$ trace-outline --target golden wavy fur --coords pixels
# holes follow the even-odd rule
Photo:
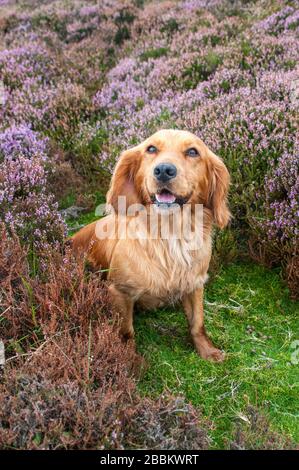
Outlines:
[[[215,347],[206,335],[204,325],[203,302],[203,289],[207,276],[211,255],[213,223],[222,228],[229,222],[230,214],[227,204],[227,195],[229,184],[229,174],[223,162],[196,136],[186,131],[170,130],[161,130],[137,146],[123,153],[116,166],[107,196],[107,202],[112,209],[110,214],[96,222],[85,227],[72,237],[73,248],[77,251],[85,251],[90,261],[96,268],[109,269],[108,276],[111,298],[122,318],[122,334],[126,337],[132,337],[134,333],[133,324],[133,310],[135,304],[152,309],[168,303],[181,301],[188,320],[192,337],[197,351],[205,359],[220,361],[224,359],[224,353]],[[173,205],[182,207],[188,204],[191,209],[192,228],[196,221],[196,205],[201,204],[203,208],[203,227],[201,240],[195,233],[195,241],[191,247],[188,236],[163,238],[160,231],[162,218],[170,213]],[[126,196],[126,209],[133,204],[142,204],[145,208],[145,222],[154,206],[157,210],[157,238],[149,236],[149,228],[134,214],[120,213],[117,203],[120,196]],[[122,223],[136,238],[119,236],[118,228]],[[181,211],[177,217],[181,229],[184,224]],[[107,233],[105,237],[99,237],[98,233]]]

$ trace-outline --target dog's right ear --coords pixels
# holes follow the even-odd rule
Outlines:
[[[117,214],[119,211],[119,197],[122,196],[125,203],[124,209],[126,210],[131,204],[141,203],[142,199],[141,198],[140,192],[136,186],[135,181],[137,172],[140,166],[141,158],[141,153],[137,146],[122,153],[116,165],[111,181],[109,190],[107,194],[107,209],[109,212],[109,207],[113,207]]]
[[[213,213],[214,221],[217,226],[223,229],[229,223],[231,216],[227,203],[227,197],[230,181],[230,175],[223,161],[208,148],[209,162],[209,189],[208,202]]]

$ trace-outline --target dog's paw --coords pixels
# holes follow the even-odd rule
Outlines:
[[[124,341],[127,341],[134,338],[135,333],[133,328],[131,329],[121,330],[121,336]]]
[[[213,362],[215,362],[219,363],[224,361],[226,356],[224,352],[216,348],[213,348],[206,350],[203,352],[202,350],[200,354],[203,359]]]

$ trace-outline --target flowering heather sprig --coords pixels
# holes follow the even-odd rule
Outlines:
[[[120,113],[124,114],[125,113],[136,111],[141,103],[148,101],[147,94],[142,83],[138,81],[134,78],[134,73],[137,67],[136,63],[133,59],[129,60],[125,59],[119,63],[117,67],[108,74],[109,85],[103,88],[94,98],[94,105],[99,108],[105,109],[108,111]]]
[[[134,0],[101,1],[96,3],[92,0],[83,1],[81,0],[74,0],[71,2],[66,2],[62,0],[46,2],[37,2],[28,8],[20,9],[16,11],[16,20],[10,22],[6,37],[10,44],[22,45],[23,41],[38,40],[47,44],[51,43],[57,47],[67,48],[69,44],[77,43],[89,37],[94,33],[107,40],[106,44],[113,38],[118,30],[118,23],[124,22],[125,24],[127,19],[125,14],[119,19],[117,19],[121,11],[128,12],[132,15],[133,19],[136,8]]]
[[[57,70],[55,62],[49,55],[47,51],[38,44],[33,43],[22,47],[0,51],[0,76],[7,87],[11,88],[15,88],[18,86],[22,86],[23,82],[29,79],[34,79],[35,86],[44,82],[48,82],[57,74]]]
[[[185,0],[181,2],[180,3],[181,8],[184,8],[193,12],[195,10],[212,8],[220,5],[224,2],[220,0]]]
[[[20,125],[23,123],[28,123],[36,130],[45,132],[49,135],[54,135],[58,140],[63,139],[75,130],[82,118],[90,113],[91,109],[91,103],[85,88],[70,81],[60,81],[54,84],[37,87],[31,81],[27,81],[23,84],[23,88],[15,90],[8,96],[4,112],[4,116],[7,121]]]
[[[16,127],[15,126],[0,133],[0,220],[13,232],[17,233],[24,242],[39,250],[45,250],[48,244],[61,241],[65,232],[65,226],[58,212],[58,207],[53,197],[47,190],[47,174],[46,170],[47,158],[46,152],[47,148],[47,139],[42,139],[28,127],[24,126]]]
[[[291,83],[296,77],[296,72],[261,74],[256,80],[248,73],[243,73],[238,70],[225,70],[218,73],[211,80],[200,83],[196,89],[178,93],[172,93],[164,94],[164,98],[149,98],[149,94],[140,110],[131,113],[132,108],[124,106],[119,106],[117,96],[112,103],[108,103],[109,114],[105,125],[108,129],[111,145],[122,149],[141,140],[157,127],[176,123],[199,134],[210,145],[214,148],[222,151],[231,150],[241,151],[248,158],[273,158],[273,152],[278,152],[292,145],[294,130],[292,124],[295,114],[295,107],[291,100]],[[254,85],[258,82],[258,88],[243,85]],[[133,101],[128,100],[131,107]]]
[[[256,219],[256,223],[268,239],[275,242],[280,241],[285,244],[289,244],[294,251],[298,250],[299,234],[299,141],[297,141],[292,152],[285,151],[279,159],[277,164],[265,179],[265,190],[263,193],[265,196],[264,210],[266,215],[262,223]]]
[[[295,107],[286,94],[282,100],[275,100],[267,97],[262,88],[253,90],[249,87],[244,87],[227,94],[206,102],[204,108],[196,108],[193,113],[185,112],[184,126],[203,136],[209,145],[223,152],[238,152],[246,157],[247,162],[261,159],[269,162],[286,149],[292,147],[294,136]]]
[[[48,139],[46,138],[41,139],[31,128],[25,125],[22,125],[18,127],[12,126],[1,133],[0,148],[0,163],[4,160],[8,161],[23,157],[22,158],[29,159],[38,157],[41,161],[45,162],[47,158],[46,152],[47,150]]]
[[[268,33],[277,35],[288,30],[298,31],[299,25],[299,9],[294,9],[296,8],[290,6],[286,6],[279,11],[269,16],[263,20],[253,26],[255,30],[260,30],[264,31]]]

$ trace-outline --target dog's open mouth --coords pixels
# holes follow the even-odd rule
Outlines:
[[[178,196],[173,193],[167,189],[162,189],[162,190],[155,194],[151,196],[152,202],[153,204],[167,208],[177,204],[181,206],[187,202],[189,198],[190,197],[184,197]]]

